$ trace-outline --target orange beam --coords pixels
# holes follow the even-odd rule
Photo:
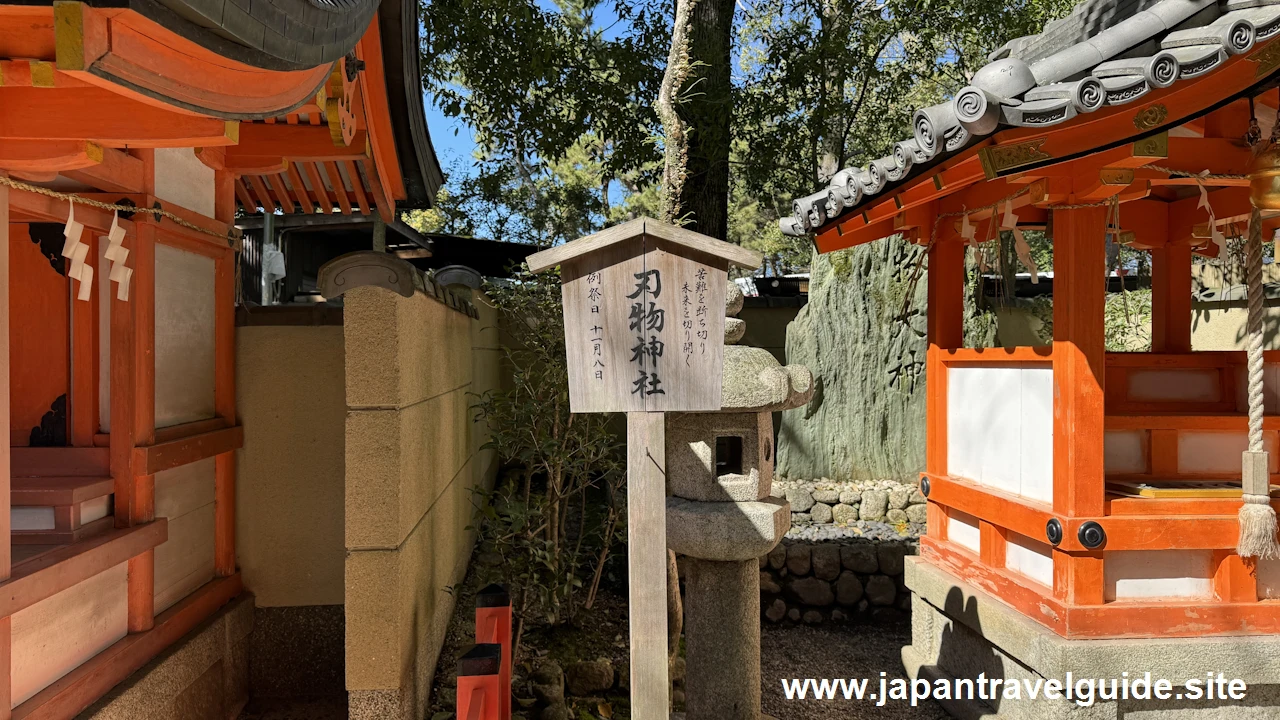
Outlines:
[[[352,211],[352,207],[344,186],[341,175],[337,170],[335,165],[331,173],[329,163],[316,162],[315,164],[322,175],[328,180],[330,185],[333,189],[338,204],[344,214],[350,215]]]
[[[328,196],[323,182],[317,170],[316,163],[311,162],[303,163],[303,167],[312,186],[312,190],[316,197],[317,202],[322,212],[331,214],[333,205]]]
[[[395,219],[395,203],[387,194],[384,187],[378,179],[378,175],[367,163],[363,163],[374,203],[379,215],[385,222],[390,223]]]
[[[199,117],[154,107],[100,88],[60,88],[55,90],[27,87],[0,87],[0,106],[22,108],[22,112],[0,113],[0,140],[90,140],[109,147],[179,147],[233,145],[238,139],[239,122]]]
[[[1160,200],[1144,199],[1122,204],[1120,212],[1120,224],[1123,229],[1134,233],[1131,247],[1138,249],[1152,249],[1164,246],[1168,240],[1169,214],[1169,204]]]
[[[9,194],[10,198],[11,222],[25,221],[66,223],[70,206],[68,201],[54,198],[38,193],[20,190],[11,190]],[[91,228],[105,232],[110,228],[114,213],[80,203],[76,203],[76,220]],[[120,225],[130,232],[134,230],[134,223],[130,220],[120,219]]]
[[[1169,203],[1168,212],[1168,235],[1170,243],[1192,243],[1195,226],[1208,222],[1208,212],[1199,207],[1199,194]],[[1228,187],[1209,191],[1209,202],[1213,208],[1216,221],[1220,224],[1236,221],[1247,220],[1252,209],[1247,188],[1235,187]]]
[[[988,521],[1033,539],[1045,542],[1045,526],[1055,515],[1048,506],[977,485],[966,480],[929,473],[930,485],[929,500],[949,508],[954,508],[980,519]]]
[[[381,186],[393,209],[395,200],[405,199],[406,195],[396,150],[387,91],[379,24],[373,22],[355,48],[356,56],[365,63],[365,70],[357,75],[365,109],[368,143],[371,157],[376,160],[375,169]],[[349,144],[354,147],[364,147],[365,143],[358,136]]]
[[[281,173],[285,171],[286,159],[280,156],[264,157],[251,157],[233,156],[227,159],[227,169],[239,175],[268,175]]]
[[[161,518],[156,521],[127,528],[116,529],[71,545],[56,548],[16,567],[9,579],[0,584],[0,613],[8,616],[27,608],[95,575],[152,549],[167,540],[167,519]]]
[[[350,161],[343,161],[342,165],[351,181],[356,202],[362,214],[369,215],[369,205],[363,187],[363,183],[354,163]]]
[[[920,541],[921,554],[929,562],[952,575],[967,581],[978,588],[1000,598],[1026,616],[1049,627],[1062,636],[1066,633],[1067,613],[1065,604],[1033,587],[1030,582],[1002,568],[989,567],[968,553],[956,549],[930,536],[921,536]]]
[[[275,193],[281,207],[284,213],[293,213],[295,209],[293,200],[284,183],[280,173],[266,175],[268,181]]]
[[[274,201],[262,180],[261,176],[257,175],[250,175],[248,179],[251,186],[262,207],[264,212],[273,213],[275,209],[276,205]]]
[[[1137,638],[1275,634],[1280,631],[1280,615],[1273,604],[1249,600],[1234,602],[1216,602],[1200,600],[1109,603],[1074,605],[1045,594],[1008,571],[987,567],[972,556],[930,536],[924,536],[920,540],[922,557],[929,563],[1012,606],[1025,616],[1068,638]],[[1070,568],[1083,583],[1090,571],[1088,567]]]
[[[102,156],[100,162],[82,168],[65,171],[62,174],[71,179],[93,187],[102,192],[140,193],[144,190],[143,162],[125,152],[111,148],[102,148]]]
[[[1220,108],[1204,116],[1204,137],[1209,138],[1227,138],[1238,141],[1243,138],[1249,127],[1250,115],[1250,107],[1247,99],[1241,98]]]
[[[247,212],[254,212],[258,207],[258,203],[250,196],[242,178],[236,178],[234,182],[235,194],[238,199]]]
[[[92,166],[102,162],[105,149],[93,142],[74,140],[68,140],[48,142],[28,141],[0,140],[0,169],[18,172],[60,172]]]
[[[309,98],[328,74],[326,66],[295,70],[270,70],[239,63],[177,35],[137,12],[120,12],[93,8],[83,3],[62,2],[54,7],[57,65],[61,71],[83,81],[93,83],[156,107],[180,108],[185,113],[229,117],[269,116],[293,107]]]
[[[53,10],[50,4],[41,6],[8,5],[0,7],[0,57],[13,58],[28,58],[46,60],[53,60],[55,56],[55,43]]]
[[[1104,235],[1106,211],[1103,207],[1054,211],[1055,282],[1053,371],[1054,393],[1054,511],[1066,516],[1100,515],[1103,509],[1104,491],[1103,449],[1105,352],[1103,330],[1105,291],[1105,252]]]
[[[292,162],[287,162],[287,174],[295,194],[305,213],[312,214],[315,212],[315,206],[311,199],[304,183],[296,168],[296,164]]]
[[[231,168],[279,164],[283,157],[299,162],[314,161],[340,161],[366,158],[365,146],[335,147],[327,127],[321,128],[294,125],[246,123],[240,127],[239,143],[227,149],[227,166]]]
[[[133,460],[136,472],[140,474],[152,475],[159,472],[239,449],[243,444],[243,429],[239,426],[233,426],[188,437],[171,440],[157,444],[136,447],[133,452]]]
[[[968,364],[982,365],[1000,363],[1011,363],[1018,364],[1030,362],[1047,362],[1052,360],[1053,346],[1020,346],[1012,348],[965,348],[949,349],[943,352],[940,357],[943,364],[947,367]]]
[[[1050,519],[1059,519],[1065,534],[1057,549],[1074,553],[1090,552],[1077,538],[1080,526],[1088,522],[1096,522],[1104,528],[1107,536],[1104,550],[1209,549],[1234,548],[1239,530],[1235,512],[1240,505],[1237,499],[1227,514],[1211,515],[1198,508],[1200,512],[1157,515],[1160,507],[1148,503],[1146,514],[1081,517],[1072,518],[1033,501],[981,486],[963,479],[929,474],[930,484],[929,500],[943,507],[955,509],[997,526],[1042,542],[1047,542],[1045,528]],[[1207,505],[1208,509],[1221,509],[1215,505]]]

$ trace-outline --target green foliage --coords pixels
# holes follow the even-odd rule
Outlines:
[[[522,468],[520,474],[481,496],[480,544],[501,558],[490,570],[512,591],[520,618],[536,618],[555,624],[570,619],[581,603],[580,592],[587,583],[586,606],[590,606],[611,547],[617,542],[625,513],[622,485],[625,479],[620,442],[608,427],[608,414],[570,414],[559,273],[534,275],[521,269],[511,283],[491,284],[485,289],[500,314],[502,330],[509,336],[503,346],[512,379],[508,388],[486,391],[475,406],[478,420],[485,422],[491,438],[485,447],[495,449],[502,463]]]
[[[1152,293],[1149,289],[1108,294],[1105,305],[1104,326],[1105,348],[1111,352],[1147,352],[1151,351],[1152,305]]]
[[[612,171],[635,169],[658,158],[650,140],[656,121],[652,107],[657,91],[667,39],[665,9],[662,4],[616,2],[608,6],[619,19],[608,35],[595,26],[595,14],[604,4],[597,0],[555,0],[554,5],[536,0],[433,0],[422,5],[422,43],[421,64],[424,86],[447,116],[461,118],[472,129],[482,157],[518,165],[559,160],[588,133],[600,138],[605,146],[605,166]]]
[[[739,32],[741,80],[735,106],[736,137],[746,139],[737,172],[749,191],[780,210],[794,197],[807,194],[839,168],[868,162],[887,153],[894,142],[910,136],[910,114],[914,109],[940,101],[965,85],[969,76],[986,61],[986,54],[1012,38],[1037,32],[1046,21],[1062,15],[1075,3],[1071,0],[892,0],[870,3],[838,3],[827,0],[761,0],[742,4],[746,11]]]

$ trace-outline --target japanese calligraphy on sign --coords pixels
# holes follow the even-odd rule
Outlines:
[[[652,220],[640,219],[529,257],[529,265],[536,271],[554,265],[561,266],[566,346],[569,367],[570,403],[573,412],[706,411],[720,410],[723,352],[724,312],[728,265],[759,262],[751,251]]]

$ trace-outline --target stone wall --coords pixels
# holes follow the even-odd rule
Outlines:
[[[494,311],[480,297],[473,299],[481,318],[475,319],[419,292],[407,298],[381,288],[359,287],[345,294],[346,418],[345,574],[346,676],[351,720],[423,718],[434,672],[455,601],[449,589],[463,579],[473,544],[473,489],[491,486],[497,465],[493,451],[479,449],[487,440],[483,425],[473,423],[472,396],[499,385],[501,358]]]
[[[915,287],[908,322],[899,321],[912,272],[921,251],[895,237],[837,253],[813,257],[808,303],[788,327],[786,353],[787,362],[807,366],[815,376],[816,391],[808,406],[784,412],[778,437],[777,470],[783,475],[854,480],[892,478],[907,479],[924,468],[925,315],[927,282],[923,274]]]
[[[886,526],[921,532],[926,521],[926,501],[914,483],[904,483],[888,480],[856,482],[840,482],[821,478],[813,481],[777,479],[772,484],[772,495],[787,498],[792,510],[792,536],[815,540],[867,534],[887,530]]]
[[[115,687],[76,717],[80,720],[206,720],[238,717],[249,699],[249,635],[255,624],[254,597],[249,593],[242,593],[208,619]]]
[[[886,540],[881,541],[857,538],[821,542],[787,539],[766,556],[760,558],[761,609],[765,621],[772,623],[889,622],[905,620],[910,610],[910,594],[903,582],[904,558],[917,553],[917,543],[914,539]]]

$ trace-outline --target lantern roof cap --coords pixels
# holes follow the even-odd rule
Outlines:
[[[530,271],[540,272],[568,261],[641,236],[646,236],[665,241],[725,260],[732,264],[751,269],[758,268],[763,256],[758,252],[660,221],[643,216],[633,220],[607,228],[591,235],[530,255],[527,259]]]

